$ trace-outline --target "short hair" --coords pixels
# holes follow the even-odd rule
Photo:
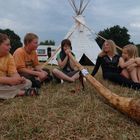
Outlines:
[[[0,34],[0,46],[5,40],[9,39],[8,35],[1,33]]]
[[[27,45],[31,42],[33,41],[31,40],[38,39],[38,36],[36,34],[32,33],[27,33],[24,38],[24,45]]]

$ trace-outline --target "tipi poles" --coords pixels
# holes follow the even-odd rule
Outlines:
[[[41,67],[43,68],[47,65],[48,65],[49,62],[53,59],[57,52],[61,49],[61,45],[58,46],[58,47],[50,58],[45,62],[43,64]],[[69,39],[74,32],[77,27],[78,26],[75,26],[70,34],[64,38],[66,38]]]
[[[85,0],[80,0],[80,2],[78,6],[76,4],[76,0],[68,0],[70,4],[74,11],[75,11],[76,15],[81,15],[89,3],[91,1],[89,0],[88,1],[84,3]]]
[[[68,0],[71,6],[76,13],[77,15],[78,13],[78,8],[77,8],[74,0]]]
[[[131,118],[135,120],[140,123],[140,99],[136,99],[132,98],[124,97],[119,96],[112,92],[108,89],[105,87],[93,77],[89,74],[87,70],[85,69],[84,68],[80,63],[78,63],[72,55],[73,54],[69,53],[69,56],[71,59],[75,64],[79,70],[81,70],[82,73],[85,77],[91,84],[101,96],[103,96],[109,103],[113,105],[113,107],[126,114]]]
[[[84,7],[80,10],[80,13],[81,15],[89,3],[91,1],[89,0],[88,0]]]
[[[96,35],[105,41],[108,39],[106,39],[100,35],[98,34],[94,31],[94,34],[93,32],[89,27],[79,21],[77,18],[73,17],[75,20],[85,27],[94,35],[95,34]],[[122,50],[123,49],[118,46],[116,46],[118,49],[122,51]]]

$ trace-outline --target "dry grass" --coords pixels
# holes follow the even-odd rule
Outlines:
[[[85,84],[86,88],[85,91],[82,91],[79,81],[75,83],[69,84],[68,83],[60,84],[51,83],[47,85],[43,85],[41,91],[41,95],[37,97],[20,97],[10,100],[0,101],[0,139],[3,140],[140,140],[140,126],[126,116],[122,114],[108,105],[106,101],[95,92],[92,86],[87,82]],[[111,82],[105,81],[101,78],[100,72],[96,77],[101,83],[114,92],[122,96],[133,97],[140,98],[140,92],[114,85]]]

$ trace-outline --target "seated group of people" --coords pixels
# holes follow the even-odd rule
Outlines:
[[[100,66],[101,66],[102,70],[103,78],[111,81],[120,85],[135,89],[140,89],[140,58],[138,57],[138,53],[137,48],[135,45],[131,44],[124,46],[122,50],[122,56],[119,56],[116,52],[117,45],[111,40],[106,40],[103,45],[101,53],[98,56],[94,69],[91,74],[93,77],[96,74]]]
[[[37,95],[39,94],[38,90],[41,86],[42,83],[46,83],[53,79],[48,69],[43,69],[39,63],[38,58],[36,51],[38,44],[38,39],[39,39],[37,35],[33,33],[27,33],[24,38],[24,46],[18,49],[14,52],[13,56],[9,53],[10,49],[10,41],[7,35],[0,33],[0,99],[5,99],[14,98],[15,96],[32,95]],[[97,72],[100,66],[101,66],[103,74],[103,78],[117,83],[122,85],[136,89],[140,89],[140,60],[137,54],[137,50],[135,46],[130,44],[124,47],[122,53],[122,58],[116,52],[116,47],[115,43],[111,40],[106,40],[103,45],[102,52],[98,56],[96,64],[94,69],[91,75],[94,76]],[[66,81],[73,82],[79,78],[79,72],[77,68],[69,56],[70,53],[75,57],[74,53],[72,51],[72,46],[70,40],[64,39],[61,43],[61,50],[57,57],[58,64],[60,69],[55,68],[52,71],[53,76],[59,83],[61,79]]]
[[[39,90],[37,90],[41,87],[42,83],[47,83],[52,80],[52,77],[49,70],[42,67],[39,63],[37,54],[36,50],[38,46],[38,37],[36,34],[32,33],[27,33],[24,38],[24,46],[20,48],[16,49],[16,50],[13,55],[13,57],[9,52],[11,47],[10,44],[10,40],[6,34],[4,34],[0,33],[0,99],[7,99],[12,98],[16,96],[31,95],[37,95],[39,94]],[[66,39],[62,41],[60,54],[58,54],[57,59],[59,65],[61,69],[62,70],[56,69],[55,68],[52,72],[56,80],[60,81],[60,79],[67,80],[65,81],[73,82],[77,79],[79,78],[79,73],[75,66],[71,61],[68,56],[68,55],[71,51],[71,42]]]

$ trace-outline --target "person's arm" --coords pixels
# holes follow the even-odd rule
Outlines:
[[[124,69],[125,68],[126,68],[131,65],[135,63],[135,59],[131,59],[133,58],[129,59],[126,63],[122,57],[120,57],[119,62],[119,66]]]
[[[57,55],[56,61],[57,59],[58,65],[62,70],[64,68],[67,63],[68,59],[68,58],[67,54],[63,61],[61,60],[60,53]]]
[[[41,65],[36,65],[34,69],[37,71],[43,71]]]
[[[27,73],[31,75],[36,76],[38,77],[40,72],[38,71],[37,71],[30,69],[26,68],[22,68],[17,71],[20,73]]]
[[[135,58],[135,63],[136,61],[137,66],[140,66],[140,57],[136,57],[138,58]]]
[[[0,77],[0,84],[9,85],[11,85],[13,82],[13,78],[9,77]]]
[[[75,64],[71,59],[72,58],[69,58],[70,62],[70,67],[74,70],[78,70],[78,69]],[[72,52],[72,54],[74,58],[75,60],[76,58],[74,52],[73,54]]]
[[[127,69],[130,73],[134,68],[138,66],[136,63],[134,63],[130,65],[127,67]]]
[[[95,66],[91,74],[93,76],[97,73],[99,68],[101,64],[101,57],[98,56]]]
[[[18,73],[13,74],[11,77],[5,77],[7,76],[3,77],[0,77],[0,84],[9,85],[17,85],[25,82],[25,78],[21,77],[20,77]]]

